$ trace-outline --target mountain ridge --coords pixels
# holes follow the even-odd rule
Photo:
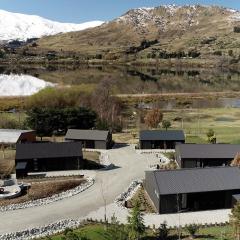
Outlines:
[[[121,16],[103,24],[95,28],[43,37],[35,42],[20,50],[19,53],[23,52],[25,56],[29,57],[34,56],[35,61],[41,61],[42,57],[48,60],[49,53],[54,52],[54,56],[50,59],[52,62],[66,59],[72,61],[83,61],[88,62],[93,60],[94,62],[113,61],[117,64],[119,63],[124,64],[128,63],[141,65],[152,64],[160,64],[174,65],[179,65],[181,59],[181,66],[188,66],[193,64],[196,66],[220,67],[233,65],[238,67],[240,62],[240,11],[217,6],[188,5],[184,6],[168,5],[151,8],[142,8],[132,9]]]
[[[100,21],[92,21],[78,24],[72,23],[63,23],[55,21],[49,20],[45,18],[35,15],[30,15],[19,13],[14,13],[3,10],[0,10],[0,40],[4,41],[15,40],[22,40],[24,41],[31,38],[39,38],[44,36],[55,35],[60,33],[64,33],[74,31],[79,31],[84,30],[88,28],[100,26],[104,22]]]
[[[67,42],[66,50],[71,51],[71,50],[76,51],[85,45],[90,45],[89,47],[96,45],[105,46],[107,47],[113,45],[126,47],[130,45],[139,44],[144,39],[152,40],[154,39],[163,40],[177,38],[187,34],[192,31],[200,32],[205,35],[215,35],[217,29],[213,28],[219,28],[219,33],[233,32],[232,31],[234,24],[240,22],[240,12],[236,10],[215,6],[204,6],[200,5],[182,6],[169,5],[168,7],[164,6],[149,8],[139,8],[130,10],[121,16],[109,22],[105,23],[96,29],[90,29],[79,32],[75,32],[67,34],[62,34],[56,37],[55,36],[44,38],[39,41],[40,46],[45,47],[44,43],[49,41],[52,47],[56,46],[56,50],[58,46],[63,49],[64,48],[63,44]],[[76,42],[77,48],[69,48],[70,45],[74,45]]]

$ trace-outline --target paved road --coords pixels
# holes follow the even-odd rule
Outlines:
[[[126,146],[124,147],[110,150],[109,155],[110,161],[119,167],[113,170],[103,171],[96,171],[96,183],[89,189],[73,197],[66,199],[44,206],[19,210],[0,213],[1,218],[0,225],[0,234],[1,234],[23,230],[27,228],[35,227],[45,225],[62,219],[71,218],[79,218],[84,217],[93,211],[97,211],[100,207],[104,206],[104,199],[106,199],[106,204],[112,203],[118,195],[124,191],[130,184],[132,180],[144,178],[144,172],[150,164],[156,163],[156,159],[148,158],[148,161],[142,154],[137,154],[132,146]]]

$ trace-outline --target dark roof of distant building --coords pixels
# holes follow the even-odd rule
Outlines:
[[[144,131],[140,131],[140,140],[146,141],[151,140],[169,140],[169,141],[173,140],[177,141],[181,141],[185,140],[184,132],[181,130],[142,130]]]
[[[87,130],[73,129],[69,129],[65,137],[66,141],[67,139],[72,140],[93,140],[106,141],[108,138],[109,131],[97,130]]]
[[[74,157],[82,156],[82,144],[78,142],[64,142],[62,143],[34,143],[28,144],[30,143],[22,144],[17,144],[16,149],[16,159],[32,159],[36,158],[37,159],[41,159],[46,158],[44,159],[53,158]]]
[[[178,144],[176,148],[182,158],[189,158],[189,159],[193,158],[193,159],[197,158],[216,159],[221,159],[230,158],[234,159],[235,155],[240,152],[240,145],[234,144]]]
[[[218,167],[214,168],[195,168],[191,169],[165,170],[153,171],[152,173],[154,175],[158,189],[160,195],[166,195],[186,193],[190,193],[209,192],[214,191],[235,190],[240,189],[240,169],[237,167]]]

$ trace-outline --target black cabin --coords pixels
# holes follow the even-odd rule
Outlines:
[[[45,143],[17,144],[16,149],[16,155],[15,160],[16,172],[17,178],[26,176],[30,172],[42,172],[53,171],[76,170],[81,169],[83,156],[82,152],[81,143]]]
[[[175,149],[176,144],[181,143],[185,143],[185,139],[184,132],[181,130],[145,130],[140,132],[139,141],[140,150],[141,149]]]
[[[237,167],[217,167],[213,168],[201,168],[189,169],[167,170],[150,171],[146,172],[145,181],[145,188],[148,194],[157,210],[157,212],[161,214],[170,213],[174,213],[186,211],[196,211],[218,209],[224,209],[231,208],[233,203],[233,198],[236,198],[236,195],[240,194],[240,169]]]

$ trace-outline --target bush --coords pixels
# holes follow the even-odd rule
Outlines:
[[[160,240],[166,240],[168,236],[169,232],[169,229],[167,227],[167,223],[165,222],[161,224],[158,230],[158,233]]]
[[[186,228],[186,229],[192,238],[194,238],[200,227],[198,226],[200,225],[194,224],[189,224],[191,225],[187,225]]]
[[[233,30],[235,33],[240,33],[240,26],[235,26]]]

